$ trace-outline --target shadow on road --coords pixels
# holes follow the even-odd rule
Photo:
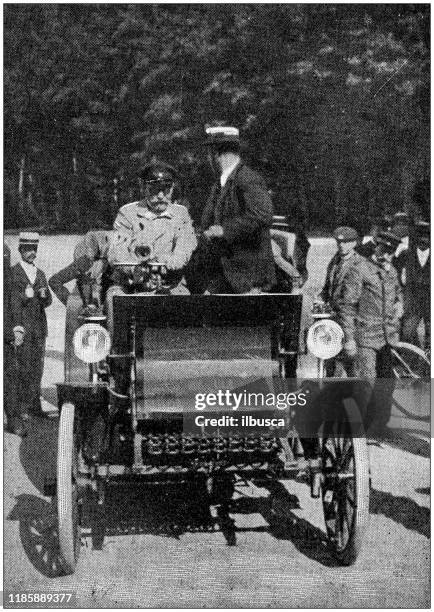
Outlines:
[[[336,567],[340,565],[328,547],[326,533],[306,520],[296,515],[293,511],[300,508],[299,501],[297,497],[286,490],[282,483],[276,482],[267,486],[271,494],[267,497],[254,498],[247,497],[237,500],[231,504],[231,512],[242,513],[260,513],[270,526],[266,529],[274,538],[281,540],[290,540],[303,555],[327,567]],[[246,531],[246,529],[237,529],[237,531]]]
[[[405,451],[422,457],[429,458],[430,456],[430,440],[429,442],[430,433],[423,430],[413,429],[389,428],[385,442],[390,445]],[[424,436],[422,438],[418,436]]]
[[[59,577],[63,574],[62,565],[59,549],[56,509],[52,504],[31,494],[22,494],[17,497],[16,504],[6,520],[19,521],[19,527],[20,539],[24,550],[29,560],[36,569],[45,576],[51,578]]]
[[[103,533],[97,533],[97,529],[102,530],[106,536],[127,535],[143,533],[178,538],[185,532],[220,530],[229,546],[236,545],[236,534],[243,532],[267,532],[277,539],[290,540],[302,554],[326,566],[337,566],[338,564],[327,546],[326,534],[291,511],[300,507],[297,497],[288,493],[283,484],[277,483],[270,488],[270,497],[243,497],[230,501],[228,507],[219,512],[217,518],[211,515],[208,495],[204,483],[197,482],[185,485],[143,486],[117,486],[109,489],[105,502],[105,513],[92,520],[92,511],[88,516],[83,518],[91,529],[94,548],[102,547]],[[247,527],[236,527],[228,513],[243,514],[260,513],[267,522],[269,526]]]
[[[399,524],[403,525],[406,529],[414,531],[428,538],[430,537],[430,509],[419,505],[415,501],[410,498],[401,496],[395,496],[390,493],[381,491],[375,489],[371,489],[370,506],[370,513],[373,514],[383,515]]]
[[[106,536],[148,534],[170,537],[178,539],[184,532],[214,530],[214,523],[210,510],[205,484],[195,483],[176,485],[164,485],[122,484],[111,486],[106,489],[104,512],[99,511],[95,504],[90,503],[92,498],[88,496],[89,503],[83,506],[83,526],[90,529],[94,548],[101,548],[104,533],[99,533],[103,528]]]
[[[242,497],[231,501],[226,509],[221,509],[216,516],[212,516],[208,496],[204,482],[193,482],[180,485],[149,486],[120,484],[107,489],[103,511],[97,505],[88,491],[85,497],[82,512],[82,546],[89,538],[94,549],[103,549],[104,538],[116,536],[146,534],[179,539],[185,532],[220,531],[230,546],[236,545],[236,534],[242,532],[267,532],[277,539],[291,541],[301,553],[325,566],[336,566],[337,562],[327,548],[325,533],[291,512],[299,507],[298,498],[288,493],[284,487],[278,483],[272,487],[270,497]],[[62,567],[58,541],[57,520],[55,502],[50,503],[33,495],[23,494],[18,497],[16,504],[7,519],[20,522],[19,532],[23,548],[30,562],[39,572],[48,577],[62,576]],[[267,522],[267,526],[237,528],[228,513],[248,514],[260,513]]]
[[[49,419],[32,418],[28,428],[28,436],[21,441],[19,452],[21,463],[27,476],[40,493],[44,495],[44,485],[46,481],[54,478],[56,473],[57,449],[58,421]]]

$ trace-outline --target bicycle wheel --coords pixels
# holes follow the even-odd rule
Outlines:
[[[397,346],[392,347],[391,351],[393,358],[393,369],[395,377],[400,380],[403,379],[417,380],[430,378],[430,362],[423,350],[416,346],[405,342],[399,342]]]
[[[396,388],[394,394],[394,404],[402,413],[411,418],[418,420],[425,420],[429,419],[430,413],[430,362],[423,350],[416,346],[405,342],[401,342],[396,346],[392,347],[391,351],[393,360],[392,365],[394,375],[397,380]]]

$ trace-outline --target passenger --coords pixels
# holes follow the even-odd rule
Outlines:
[[[345,320],[342,315],[341,309],[342,303],[342,296],[347,290],[347,285],[348,279],[351,274],[351,266],[356,265],[360,265],[361,257],[355,250],[359,237],[357,231],[353,228],[344,226],[338,228],[333,232],[333,236],[336,241],[337,247],[337,251],[330,262],[327,269],[325,283],[320,296],[322,300],[330,305],[335,315],[337,321],[343,328],[345,334]],[[348,376],[354,376],[354,365],[355,355],[351,337],[345,339],[343,350],[336,359],[328,360],[326,366],[328,376],[343,375],[337,365],[341,365]],[[347,347],[347,340],[349,344]]]
[[[187,283],[192,293],[202,293],[206,290],[210,293],[257,293],[271,289],[276,282],[274,261],[270,235],[273,214],[271,198],[261,177],[241,161],[239,130],[233,127],[213,127],[206,130],[207,139],[205,143],[209,148],[209,156],[210,162],[219,179],[214,185],[202,215],[201,226],[202,234],[199,246],[192,259],[186,273]]]
[[[350,267],[339,299],[340,321],[345,333],[345,351],[349,357],[356,358],[356,375],[368,380],[373,383],[372,395],[366,397],[364,421],[366,429],[373,434],[384,434],[390,417],[394,384],[391,349],[399,340],[400,320],[403,312],[401,288],[398,279],[396,269],[392,266],[391,261],[400,239],[390,232],[380,232],[377,237],[375,252],[370,258],[359,257]]]
[[[45,309],[53,302],[45,274],[33,264],[37,254],[39,234],[31,232],[21,232],[19,238],[19,250],[22,260],[12,268],[11,289],[11,306],[14,325],[13,331],[16,336],[23,335],[19,342],[15,341],[20,382],[19,389],[19,398],[21,419],[27,420],[30,414],[37,416],[44,416],[41,406],[40,398],[47,330],[47,322]]]
[[[107,258],[112,232],[102,231],[89,231],[75,247],[73,262],[49,278],[49,286],[60,301],[66,306],[70,292],[64,285],[73,280],[77,280],[77,285],[85,308],[100,305],[100,296],[103,290],[103,276],[107,269]]]
[[[171,293],[188,293],[182,282],[183,271],[197,245],[197,242],[190,215],[185,207],[172,200],[178,176],[176,170],[167,164],[155,162],[147,165],[140,174],[144,185],[144,199],[124,205],[119,211],[114,223],[113,239],[108,254],[108,260],[110,264],[123,263],[139,263],[145,261],[163,263],[167,271],[167,282],[172,286]],[[130,274],[132,269],[127,267],[115,270],[113,276],[114,286],[109,288],[107,295],[107,308],[109,320],[112,321],[112,296],[123,292],[123,279]]]
[[[308,273],[306,265],[307,255],[310,248],[310,244],[304,232],[300,230],[294,231],[290,229],[289,221],[286,216],[274,216],[271,232],[271,241],[274,260],[276,265],[277,287],[279,291],[283,290],[289,292],[299,289],[304,285],[308,277]]]

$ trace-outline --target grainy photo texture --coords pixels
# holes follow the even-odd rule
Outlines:
[[[427,608],[430,604],[430,10],[429,4],[23,4],[4,4],[4,531],[3,598],[5,608]]]

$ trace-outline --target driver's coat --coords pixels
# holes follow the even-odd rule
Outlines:
[[[149,246],[151,250],[151,258],[167,265],[169,270],[180,270],[187,264],[193,251],[197,245],[196,238],[191,219],[187,209],[182,205],[171,203],[163,213],[157,214],[153,212],[142,202],[132,202],[121,207],[115,220],[113,241],[109,250],[108,257],[109,263],[138,261],[135,251],[136,245]]]

